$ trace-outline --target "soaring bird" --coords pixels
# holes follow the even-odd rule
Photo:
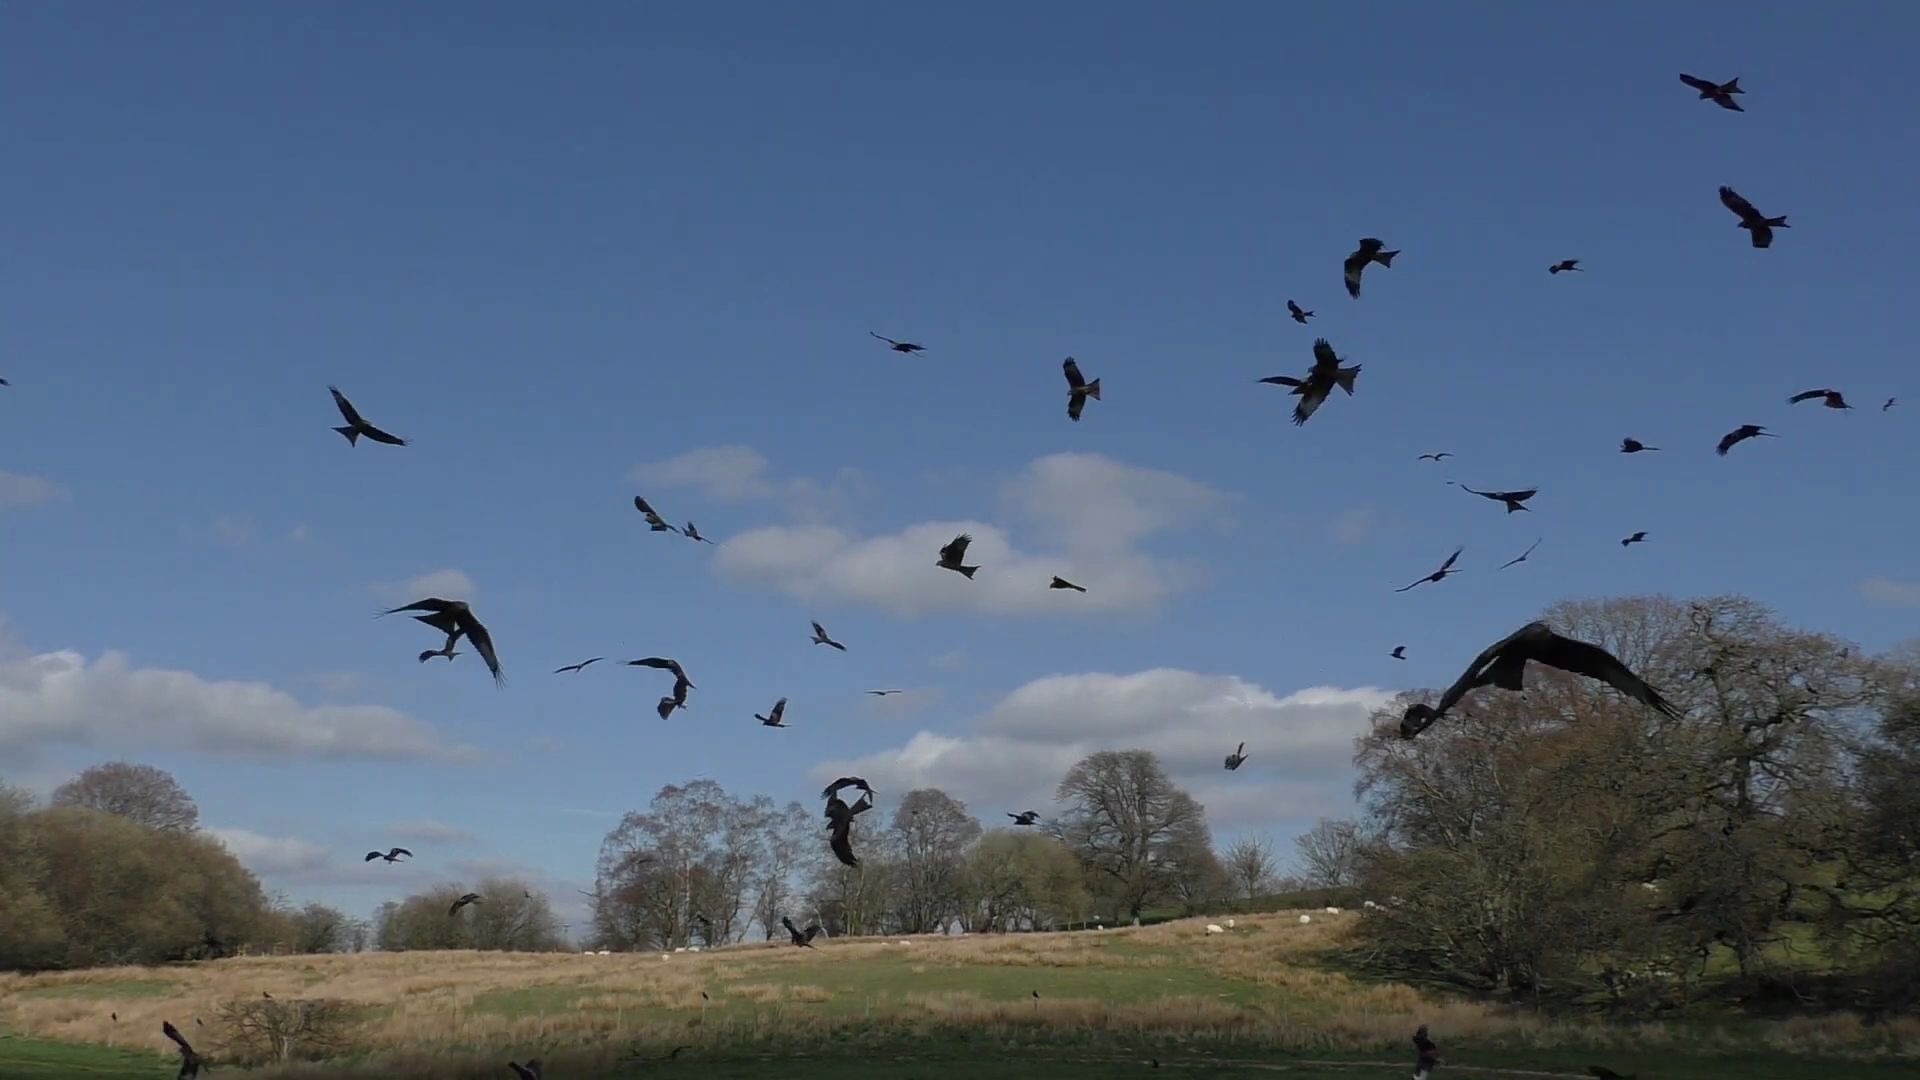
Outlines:
[[[1274,376],[1261,379],[1262,383],[1291,386],[1291,394],[1301,396],[1291,416],[1297,427],[1304,424],[1325,401],[1336,385],[1352,396],[1357,375],[1361,370],[1363,365],[1344,366],[1328,341],[1322,337],[1313,343],[1314,363],[1304,379],[1287,376]]]
[[[870,689],[863,692],[869,695],[881,697],[902,693],[904,691],[897,689]]]
[[[431,626],[448,636],[444,649],[450,650],[459,637],[464,636],[482,657],[498,686],[504,683],[504,675],[488,630],[474,615],[469,605],[464,601],[430,597],[413,603],[381,612],[381,616],[410,611],[428,612],[411,616],[416,620]]]
[[[783,916],[782,923],[789,933],[793,946],[802,947],[814,948],[811,943],[813,938],[822,932],[823,928],[819,924],[810,925],[803,931],[794,925],[789,917]]]
[[[337,387],[328,386],[338,409],[347,422],[345,426],[332,429],[343,435],[351,445],[357,445],[357,438],[364,436],[373,441],[389,445],[402,446],[407,445],[406,440],[391,434],[367,422]]]
[[[686,675],[684,669],[677,660],[661,657],[649,657],[627,662],[627,666],[643,666],[670,671],[676,677],[671,693],[661,698],[655,709],[662,720],[667,719],[676,708],[684,707],[688,690],[696,687]]]
[[[1406,645],[1398,645],[1389,654],[1392,658],[1400,660],[1406,659],[1405,654]]]
[[[875,794],[874,789],[861,777],[841,777],[823,789],[822,797],[829,800],[834,799],[841,790],[848,787],[855,787],[863,791],[868,797]]]
[[[0,386],[10,386],[10,383],[5,378],[0,378]]]
[[[642,513],[649,526],[651,531],[658,532],[664,531],[678,533],[679,531],[654,510],[648,502],[641,496],[636,495],[633,500],[635,508]]]
[[[1587,1072],[1598,1080],[1637,1080],[1637,1074],[1621,1074],[1607,1067],[1598,1065],[1588,1065]]]
[[[842,864],[852,867],[861,865],[851,848],[851,832],[854,818],[872,808],[872,795],[869,791],[850,807],[836,796],[829,798],[826,808],[830,838],[830,849]]]
[[[820,622],[812,621],[811,625],[813,632],[812,643],[827,645],[841,651],[846,651],[846,646],[829,637]]]
[[[1681,72],[1679,76],[1680,81],[1699,92],[1699,100],[1710,100],[1724,109],[1732,111],[1744,111],[1743,107],[1734,100],[1732,95],[1745,93],[1740,87],[1738,77],[1723,83],[1716,83]]]
[[[769,715],[754,714],[755,719],[761,722],[764,726],[773,727],[784,727],[783,719],[787,698],[783,697],[776,701]]]
[[[1637,531],[1630,536],[1621,540],[1621,546],[1625,547],[1637,543],[1645,542],[1647,535],[1647,531]]]
[[[1549,267],[1550,274],[1556,274],[1566,271],[1580,271],[1578,264],[1580,260],[1576,259],[1565,259]]]
[[[968,546],[972,539],[970,535],[963,533],[941,548],[936,565],[959,573],[971,580],[979,567],[962,564]]]
[[[1245,742],[1240,742],[1235,751],[1226,756],[1224,760],[1224,768],[1228,771],[1235,771],[1248,759],[1244,752]]]
[[[1356,299],[1360,296],[1363,271],[1371,263],[1377,263],[1390,269],[1392,259],[1399,254],[1399,250],[1385,251],[1382,240],[1368,237],[1360,240],[1357,249],[1344,260],[1343,267],[1345,287],[1350,296]]]
[[[1881,411],[1886,411],[1891,409],[1896,404],[1897,398],[1893,397],[1889,397],[1883,405]]]
[[[1424,453],[1418,456],[1417,460],[1430,460],[1438,462],[1454,455],[1449,452],[1437,452],[1433,453]]]
[[[1448,576],[1462,572],[1453,568],[1454,564],[1464,549],[1462,545],[1443,562],[1439,569],[1407,586],[1392,591],[1399,592],[1405,592],[1423,583],[1438,583]]]
[[[1744,424],[1721,438],[1717,445],[1717,454],[1725,457],[1732,447],[1742,441],[1755,437],[1779,437],[1773,433],[1766,431],[1762,426],[1750,424]]]
[[[1085,593],[1085,588],[1056,575],[1052,577],[1049,588],[1059,590],[1070,590]]]
[[[459,650],[455,649],[452,642],[448,642],[443,648],[424,650],[417,655],[418,662],[423,663],[434,657],[444,657],[450,661],[455,656],[459,654]]]
[[[449,916],[455,915],[462,907],[472,904],[484,902],[484,898],[480,894],[468,892],[462,895],[449,907]]]
[[[380,858],[389,863],[394,863],[400,856],[412,857],[413,853],[407,849],[399,847],[393,847],[384,853],[376,850],[368,852],[362,862],[370,862]]]
[[[1802,392],[1793,396],[1789,400],[1789,404],[1797,404],[1803,401],[1821,397],[1825,406],[1831,409],[1850,409],[1854,407],[1846,402],[1841,392],[1833,389],[1816,389]]]
[[[1063,362],[1063,370],[1069,389],[1069,399],[1067,413],[1071,421],[1079,421],[1087,399],[1101,400],[1101,380],[1097,378],[1089,382],[1083,376],[1074,358],[1069,356]]]
[[[530,1059],[523,1065],[511,1060],[507,1064],[513,1069],[518,1080],[544,1080],[543,1064],[541,1060],[537,1058]]]
[[[1522,562],[1526,561],[1530,555],[1539,545],[1543,538],[1537,538],[1522,554],[1511,560],[1510,560],[1497,569],[1504,569]]]
[[[1411,738],[1451,710],[1470,690],[1487,685],[1510,691],[1522,690],[1526,662],[1532,661],[1603,682],[1670,717],[1679,718],[1680,712],[1662,695],[1602,647],[1556,634],[1545,622],[1532,621],[1480,653],[1461,676],[1443,694],[1437,707],[1418,703],[1408,707],[1399,728],[1402,737]]]
[[[1315,315],[1315,311],[1302,309],[1297,303],[1289,298],[1286,302],[1286,306],[1291,317],[1296,322],[1304,325]]]
[[[1739,227],[1750,231],[1752,247],[1762,249],[1769,247],[1773,239],[1772,229],[1789,227],[1786,215],[1767,217],[1730,187],[1720,186],[1719,191],[1720,201],[1740,218]]]
[[[1011,818],[1016,826],[1033,826],[1037,824],[1040,815],[1036,811],[1028,810],[1016,814],[1010,812],[1006,815]]]
[[[168,1021],[163,1021],[162,1031],[164,1036],[175,1043],[181,1056],[181,1065],[175,1080],[189,1080],[198,1076],[205,1063],[199,1054],[195,1051],[177,1028]]]
[[[603,657],[596,657],[574,664],[566,665],[555,669],[553,673],[578,672],[582,670],[586,667],[605,658]]]
[[[1523,503],[1538,494],[1538,489],[1530,489],[1506,491],[1481,491],[1450,481],[1470,493],[1495,501],[1504,503],[1508,513],[1529,510]]]
[[[1622,440],[1620,452],[1628,454],[1650,451],[1660,451],[1659,447],[1648,446],[1635,438],[1627,437]]]
[[[923,346],[915,343],[898,341],[870,331],[871,336],[888,344],[892,351],[909,354],[925,350]]]
[[[713,544],[713,541],[701,534],[694,523],[690,519],[682,531],[682,535],[694,541]]]

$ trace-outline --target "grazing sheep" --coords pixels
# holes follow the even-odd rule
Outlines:
[[[1225,932],[1224,928],[1217,924],[1206,924],[1205,931],[1208,934],[1216,934]]]
[[[1305,914],[1300,915],[1298,920],[1301,925],[1305,925],[1310,924],[1311,920],[1309,915]]]

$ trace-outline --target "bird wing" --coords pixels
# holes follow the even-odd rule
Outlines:
[[[788,699],[783,697],[777,701],[771,712],[770,719],[777,723],[782,719]]]
[[[947,545],[940,549],[941,559],[946,562],[957,564],[961,562],[972,539],[970,535],[962,533]]]
[[[844,824],[838,824],[833,828],[830,838],[830,848],[835,856],[842,864],[852,867],[858,867],[859,861],[852,851],[850,840],[850,819]]]
[[[1078,393],[1070,393],[1067,409],[1067,415],[1071,421],[1079,421],[1085,408],[1086,396]]]
[[[1686,85],[1704,93],[1711,93],[1718,92],[1719,88],[1718,84],[1682,72],[1678,78]]]
[[[508,1061],[509,1066],[520,1080],[539,1080],[536,1073],[532,1072],[527,1068],[513,1061]]]
[[[389,445],[403,446],[407,445],[407,440],[389,433],[379,428],[363,422],[360,426],[360,434],[372,441]]]
[[[464,610],[457,615],[457,624],[474,648],[482,657],[497,684],[503,684],[505,680],[489,631],[472,615],[470,610]]]
[[[805,941],[810,942],[823,931],[822,926],[815,924],[807,927],[803,934]]]
[[[1466,693],[1475,687],[1483,684],[1483,674],[1491,666],[1522,637],[1547,629],[1543,623],[1533,622],[1526,625],[1488,647],[1475,657],[1466,670],[1442,695],[1439,703],[1433,710],[1438,714],[1444,714],[1457,704]]]
[[[1086,382],[1074,358],[1069,356],[1063,362],[1063,371],[1071,390],[1078,391],[1084,389]]]
[[[169,1021],[163,1021],[163,1035],[177,1044],[185,1054],[193,1054],[194,1052],[179,1030]]]
[[[330,392],[338,409],[348,424],[356,428],[365,428],[367,424],[348,399],[335,386],[329,386]]]
[[[1720,186],[1719,191],[1720,202],[1746,222],[1763,219],[1763,217],[1752,204],[1728,186]]]
[[[1322,337],[1315,340],[1312,347],[1315,369],[1336,369],[1339,365],[1339,358],[1328,341]]]
[[[1344,284],[1350,296],[1356,299],[1360,296],[1362,275],[1370,259],[1363,246],[1362,250],[1347,257],[1343,264]]]
[[[870,336],[887,343],[891,346],[899,346],[901,343],[890,338],[880,335],[875,332],[869,331]]]
[[[1531,653],[1530,658],[1560,669],[1604,682],[1630,697],[1656,709],[1669,717],[1678,718],[1679,711],[1656,690],[1605,649],[1593,644],[1551,633],[1545,643]]]
[[[1311,379],[1294,391],[1302,398],[1296,405],[1292,413],[1292,421],[1297,426],[1303,425],[1326,400],[1331,390],[1331,384],[1317,379]]]
[[[816,621],[812,621],[811,626],[815,635],[818,639],[826,640],[828,636],[822,625]]]
[[[414,854],[409,850],[404,848],[394,847],[388,854],[391,856],[396,856],[403,855],[411,858]]]
[[[1834,392],[1828,389],[1816,389],[1803,392],[1792,396],[1789,400],[1789,404],[1796,404],[1803,401],[1826,396]]]
[[[1441,572],[1450,569],[1463,551],[1465,547],[1461,546],[1444,561],[1440,568]]]
[[[1716,446],[1718,455],[1725,456],[1732,446],[1747,436],[1739,429],[1723,436]]]
[[[645,499],[641,496],[636,495],[633,500],[636,509],[651,520],[658,517],[657,513]]]
[[[1304,314],[1303,309],[1295,302],[1289,299],[1285,304],[1290,314],[1297,317]]]
[[[387,615],[411,611],[422,611],[444,613],[451,611],[458,602],[435,597],[431,597],[406,605],[383,611],[380,615]]]
[[[1526,489],[1517,491],[1509,491],[1496,493],[1494,497],[1501,500],[1524,501],[1538,494],[1538,489]]]
[[[1303,381],[1297,378],[1288,376],[1273,376],[1260,379],[1259,382],[1270,384],[1284,385],[1294,387],[1298,387],[1303,385]]]

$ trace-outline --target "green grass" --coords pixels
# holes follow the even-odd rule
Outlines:
[[[178,1065],[169,1066],[165,1059],[150,1054],[129,1052],[94,1045],[62,1043],[0,1035],[0,1078],[7,1080],[81,1080],[106,1078],[125,1079],[173,1077]]]

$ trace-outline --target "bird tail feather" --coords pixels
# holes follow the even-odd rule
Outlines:
[[[1086,384],[1086,395],[1096,400],[1101,400],[1101,380],[1097,378]]]
[[[1335,383],[1350,396],[1354,393],[1355,378],[1362,368],[1357,365],[1353,367],[1340,369],[1335,376]]]
[[[975,574],[979,568],[978,566],[961,566],[956,568],[958,572],[962,574],[970,580],[974,578]]]
[[[1790,227],[1788,223],[1786,214],[1778,217],[1763,219],[1766,226],[1773,228],[1786,228]]]
[[[357,440],[359,436],[359,432],[357,428],[349,426],[332,428],[337,432],[341,434],[346,438],[350,445],[357,445]]]
[[[1392,263],[1393,258],[1399,254],[1400,250],[1394,250],[1390,251],[1382,251],[1375,255],[1375,261],[1382,265],[1390,268]]]

